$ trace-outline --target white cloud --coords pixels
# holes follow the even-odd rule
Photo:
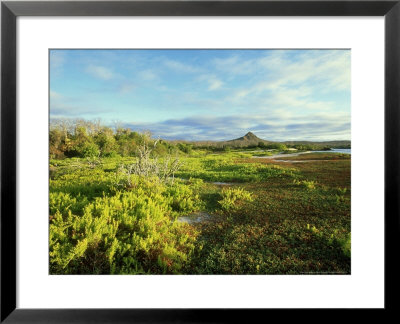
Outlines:
[[[98,114],[110,112],[113,109],[106,107],[102,106],[95,102],[91,94],[79,95],[70,95],[50,90],[50,116],[53,118],[66,118],[64,117],[73,118],[81,118],[84,116],[97,116]]]
[[[212,91],[215,90],[219,89],[223,84],[223,82],[221,80],[217,79],[212,79],[210,80],[209,81],[209,85],[208,90]]]
[[[119,93],[122,94],[126,94],[130,93],[134,90],[136,89],[136,85],[132,83],[126,82],[128,83],[122,83],[119,87]]]
[[[51,90],[50,91],[50,99],[53,100],[61,99],[63,96],[59,93],[55,91]]]
[[[248,75],[248,82],[243,82],[244,76],[234,76],[239,79],[238,86],[225,95],[225,101],[242,109],[251,109],[252,112],[275,109],[290,112],[304,116],[308,111],[317,112],[331,111],[333,113],[350,110],[350,101],[346,101],[344,96],[350,93],[350,51],[305,51],[289,59],[287,51],[273,51],[271,55],[255,59],[242,60],[237,56],[230,57],[223,62],[219,60],[220,67],[225,65],[228,71],[228,63],[246,67],[252,63],[261,73]],[[236,73],[235,68],[228,73]]]
[[[138,76],[140,80],[151,81],[158,79],[158,76],[154,71],[150,70],[144,70],[139,72],[138,71]]]
[[[216,69],[223,72],[230,74],[239,75],[244,75],[253,73],[256,71],[257,67],[253,59],[243,59],[238,56],[239,55],[235,55],[227,58],[215,58],[212,62]]]
[[[245,59],[237,55],[225,58],[214,59],[212,62],[215,68],[221,72],[236,76],[245,75],[249,75],[254,78],[260,75],[268,81],[263,81],[263,90],[277,90],[282,87],[287,88],[302,85],[307,82],[312,83],[314,88],[322,89],[323,91],[342,90],[350,90],[350,51],[346,50],[338,50],[334,51],[330,50],[308,51],[300,52],[295,59],[289,56],[290,51],[276,50],[278,51],[272,51],[267,55],[259,58]],[[258,89],[253,89],[248,91],[249,93]]]
[[[96,65],[89,65],[86,70],[88,73],[97,78],[104,80],[109,80],[115,77],[114,73],[109,69],[105,67]]]
[[[50,55],[50,63],[52,71],[54,69],[60,68],[64,65],[65,61],[65,56],[63,52],[55,50],[51,50]]]
[[[66,62],[66,58],[63,52],[58,50],[51,50],[50,52],[49,63],[50,67],[51,75],[53,78],[57,78],[61,76],[63,74],[64,66]]]
[[[187,64],[181,63],[181,62],[168,59],[165,59],[163,62],[164,65],[168,68],[173,70],[177,72],[190,73],[196,73],[201,72],[201,69],[197,67]]]
[[[210,91],[216,90],[221,88],[224,84],[224,82],[214,74],[201,74],[196,80],[200,82],[204,82],[208,83],[208,85],[207,89]]]

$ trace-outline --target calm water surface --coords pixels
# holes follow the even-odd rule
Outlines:
[[[351,154],[351,149],[332,149],[329,151],[312,151],[315,152],[332,152],[330,153],[334,152],[339,153]]]

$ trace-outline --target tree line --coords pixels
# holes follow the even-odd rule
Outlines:
[[[138,147],[144,144],[150,145],[156,142],[151,137],[150,131],[141,133],[116,125],[114,128],[102,125],[99,120],[89,121],[81,119],[75,120],[60,119],[60,120],[51,120],[49,134],[49,150],[50,158],[61,159],[68,157],[104,157],[125,156],[136,156],[138,151]],[[191,153],[192,145],[184,143],[172,143],[162,140],[158,140],[157,144],[154,148],[154,153],[160,156],[173,153]]]

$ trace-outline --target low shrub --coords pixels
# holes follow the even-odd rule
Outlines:
[[[221,208],[227,211],[237,209],[241,204],[241,203],[254,201],[252,196],[251,193],[241,188],[224,188],[221,193],[223,199],[219,201]]]
[[[301,187],[312,190],[316,188],[317,183],[316,181],[298,180],[296,179],[292,182],[295,184]]]

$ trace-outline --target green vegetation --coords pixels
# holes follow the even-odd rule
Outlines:
[[[224,210],[232,210],[237,209],[241,206],[237,203],[239,203],[243,201],[247,201],[249,202],[253,201],[253,198],[250,192],[248,192],[241,188],[223,188],[221,194],[223,199],[219,201],[219,203]]]
[[[141,134],[120,128],[113,131],[98,124],[81,121],[73,124],[53,126],[50,133],[50,189],[49,206],[50,238],[50,274],[277,274],[350,273],[351,238],[350,215],[350,156],[334,153],[313,153],[284,158],[284,160],[301,160],[305,163],[284,162],[269,158],[253,158],[254,148],[234,148],[219,151],[185,143],[175,143],[153,139],[147,134]],[[189,224],[181,221],[180,216],[190,216],[194,213],[205,214],[210,217]],[[283,147],[277,147],[267,154],[277,154]]]
[[[338,153],[334,154],[330,153],[326,153],[318,152],[316,153],[311,153],[303,154],[295,156],[283,156],[276,159],[277,160],[295,160],[297,161],[302,160],[306,161],[307,160],[348,160],[352,159],[350,154]]]

